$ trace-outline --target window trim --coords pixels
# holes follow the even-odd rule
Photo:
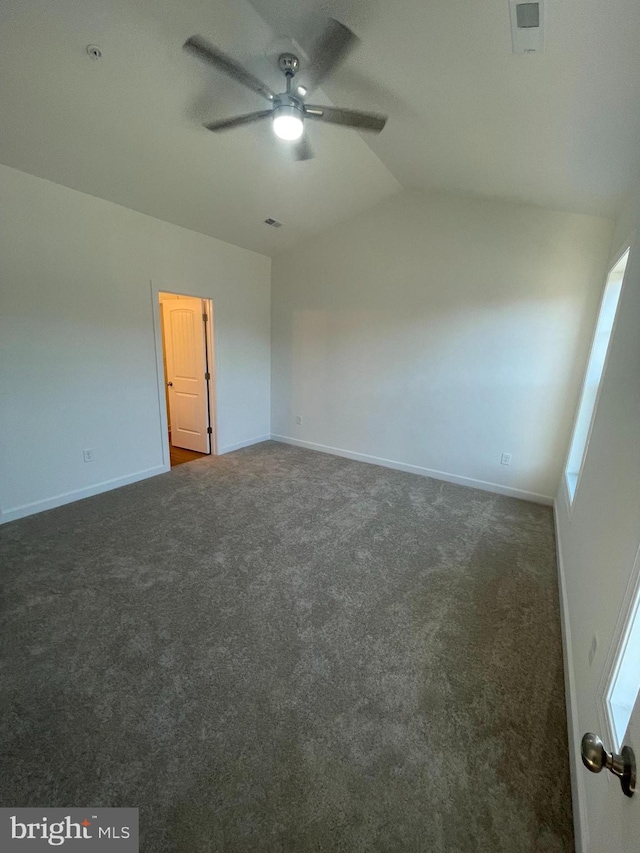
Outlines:
[[[571,436],[564,466],[562,481],[566,491],[569,517],[571,517],[580,486],[600,400],[601,393],[608,367],[611,351],[611,343],[614,337],[619,317],[619,308],[626,284],[632,248],[631,241],[623,243],[623,248],[614,255],[614,261],[608,265],[608,270],[600,299],[595,323],[593,329],[588,358],[586,362],[577,405],[572,427]],[[590,365],[596,341],[596,335],[606,294],[609,279],[615,268],[627,253],[628,255],[608,344],[596,395],[591,415],[581,459],[579,471],[576,473],[568,471],[569,462],[571,455]],[[575,483],[572,490],[570,481],[575,477]]]

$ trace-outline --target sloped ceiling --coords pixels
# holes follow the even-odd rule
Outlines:
[[[0,151],[1,163],[264,254],[273,254],[399,190],[400,185],[358,134],[314,126],[315,161],[300,163],[289,160],[267,123],[222,135],[212,134],[200,125],[204,119],[264,108],[264,102],[232,81],[212,73],[182,50],[185,39],[200,32],[257,72],[279,83],[280,74],[264,55],[274,35],[246,0],[5,0],[0,6]],[[103,50],[98,62],[88,57],[85,47],[93,42]],[[285,224],[276,230],[263,223],[270,216]]]
[[[640,112],[636,103],[640,82],[640,4],[633,0],[547,0],[546,53],[538,56],[512,55],[507,0],[355,0],[351,2],[302,0],[164,0],[6,0],[0,7],[0,162],[265,254],[274,254],[404,188],[473,193],[579,212],[615,216],[632,178],[640,149]],[[286,35],[307,46],[321,24],[320,12],[346,22],[363,42],[318,95],[340,105],[382,110],[390,116],[387,127],[377,138],[314,123],[308,131],[318,158],[304,163],[291,162],[266,123],[217,136],[201,128],[200,121],[261,108],[263,102],[234,83],[211,72],[181,50],[190,34],[203,33],[277,88],[278,72],[267,57]],[[99,44],[104,56],[96,63],[84,51],[89,43]],[[262,224],[268,216],[284,222],[277,230]]]
[[[325,87],[332,101],[346,106],[353,103],[387,112],[391,119],[380,137],[367,137],[367,143],[405,188],[484,194],[569,211],[611,216],[617,213],[640,160],[640,110],[637,105],[640,82],[640,3],[633,0],[546,0],[545,53],[537,55],[512,54],[508,0],[355,0],[351,3],[325,0],[322,13],[339,18],[359,35],[362,44]],[[287,31],[301,40],[312,25],[317,0],[251,0],[254,6],[276,31]]]

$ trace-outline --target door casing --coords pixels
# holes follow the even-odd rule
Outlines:
[[[217,339],[215,325],[215,310],[211,297],[189,291],[174,283],[152,280],[150,284],[152,316],[153,320],[158,396],[158,419],[164,468],[167,472],[171,468],[165,388],[165,382],[163,360],[163,349],[159,294],[163,292],[206,300],[208,319],[206,326],[206,337],[207,353],[210,377],[208,398],[209,410],[209,422],[212,428],[210,448],[212,455],[218,455],[217,389],[216,382],[217,355],[215,349]]]

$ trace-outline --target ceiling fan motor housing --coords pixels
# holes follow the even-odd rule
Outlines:
[[[303,114],[304,106],[301,99],[289,93],[283,93],[275,96],[272,102],[274,111],[284,107],[289,107],[298,110],[301,115]]]

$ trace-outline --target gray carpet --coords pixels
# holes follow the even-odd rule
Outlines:
[[[139,806],[144,853],[365,851],[481,853],[566,853],[573,848],[552,514],[550,508],[270,442],[229,455],[193,462],[150,480],[6,525],[0,532],[3,583],[0,806]]]

